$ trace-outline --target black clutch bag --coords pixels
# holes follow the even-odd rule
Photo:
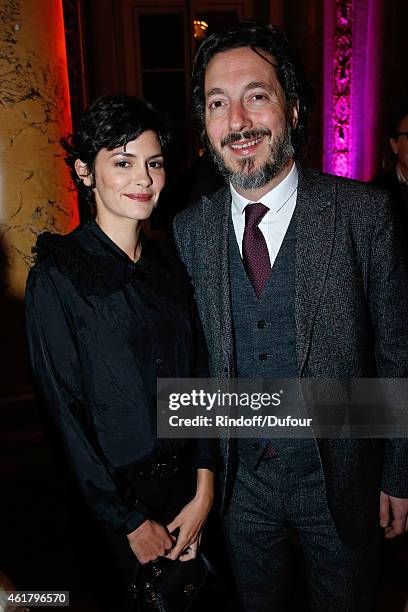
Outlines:
[[[187,611],[207,580],[208,567],[201,554],[195,559],[183,562],[177,560],[175,561],[163,558],[138,568],[135,581],[131,585],[131,589],[134,594],[136,604],[135,608],[137,612],[148,612],[152,611],[163,612],[183,612]]]

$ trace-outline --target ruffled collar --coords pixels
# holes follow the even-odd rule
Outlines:
[[[174,247],[168,243],[154,240],[143,234],[141,238],[142,246],[141,258],[135,264],[103,231],[93,219],[66,235],[61,235],[45,232],[39,236],[34,250],[37,263],[49,256],[53,259],[59,271],[68,277],[80,292],[85,296],[106,296],[120,290],[135,277],[142,284],[148,283],[161,289],[161,294],[165,285],[170,286],[175,285],[174,290],[180,292],[180,282],[185,287],[189,282],[187,274],[176,254]]]

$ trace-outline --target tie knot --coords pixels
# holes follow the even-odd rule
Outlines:
[[[249,203],[245,208],[245,227],[257,227],[269,209],[264,204],[260,203]]]

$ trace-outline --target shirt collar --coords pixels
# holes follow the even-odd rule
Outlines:
[[[100,246],[105,252],[108,251],[112,255],[114,254],[127,263],[133,263],[127,254],[105,233],[94,219],[91,219],[85,226],[93,235],[97,239]],[[140,240],[142,245],[142,253],[149,241],[147,237],[142,231],[140,236]],[[145,254],[143,254],[139,260],[140,263]]]
[[[288,175],[275,187],[262,197],[259,201],[269,208],[271,212],[278,213],[283,207],[297,189],[299,173],[296,164],[294,163]],[[232,201],[232,212],[243,214],[244,210],[248,203],[253,202],[253,200],[248,200],[237,192],[230,182],[230,186]]]

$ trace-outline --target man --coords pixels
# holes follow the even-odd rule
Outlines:
[[[244,23],[222,35],[214,35],[205,40],[197,55],[193,80],[193,104],[201,123],[205,141],[229,185],[180,214],[175,221],[175,239],[191,276],[209,350],[211,376],[223,377],[319,378],[406,377],[408,372],[408,276],[396,249],[394,230],[384,195],[359,183],[306,170],[294,161],[303,138],[310,109],[310,94],[290,44],[274,28]],[[362,612],[371,609],[380,542],[379,505],[381,525],[389,538],[405,531],[408,506],[408,455],[405,440],[371,442],[367,439],[256,441],[222,440],[225,530],[244,611],[249,612],[284,611],[288,593],[293,530],[303,546],[312,610]]]
[[[408,104],[406,101],[393,115],[389,127],[389,143],[395,158],[395,165],[390,171],[376,178],[373,182],[374,185],[387,189],[392,194],[396,215],[402,226],[405,236],[407,235],[408,229]]]

